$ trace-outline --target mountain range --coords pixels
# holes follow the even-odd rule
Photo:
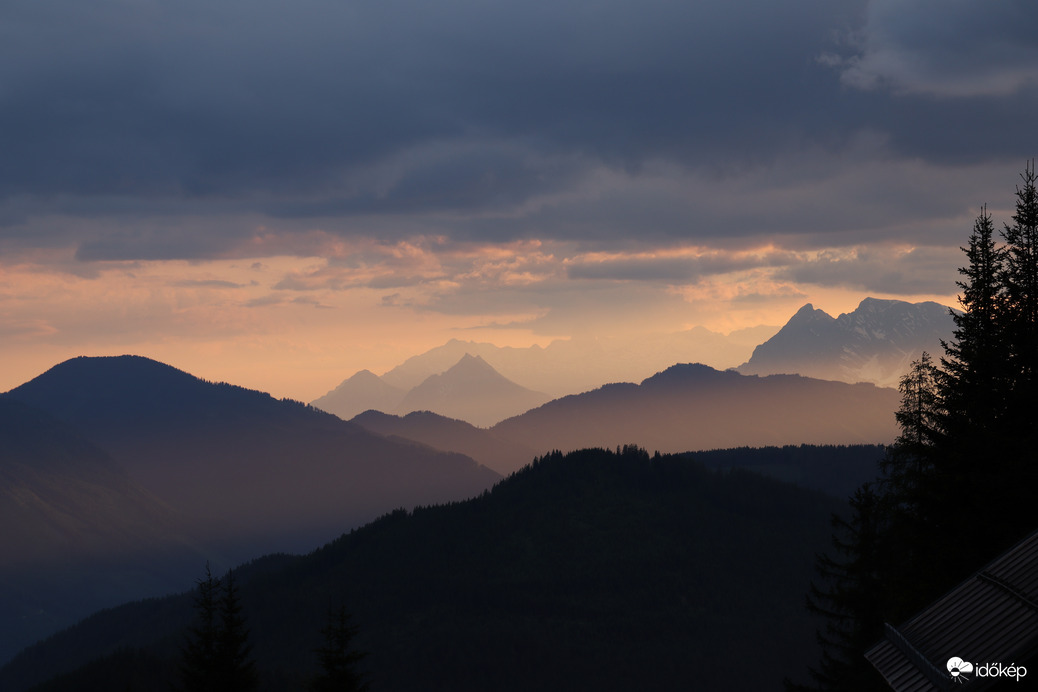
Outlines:
[[[697,327],[677,333],[605,338],[581,338],[554,341],[545,347],[534,345],[525,348],[503,347],[488,343],[453,339],[438,347],[412,357],[380,376],[368,370],[358,371],[311,404],[346,419],[370,409],[402,415],[422,409],[423,403],[400,405],[407,393],[434,376],[444,374],[468,357],[475,357],[486,363],[495,375],[532,392],[543,392],[539,405],[551,398],[586,391],[607,382],[640,380],[676,362],[699,361],[721,368],[733,367],[744,361],[756,345],[776,332],[778,327],[762,326],[736,331],[726,335]],[[496,420],[483,419],[476,421],[443,408],[424,407],[430,410],[485,426],[525,410],[518,403]]]
[[[776,334],[755,348],[749,360],[737,368],[742,374],[799,374],[817,378],[847,382],[871,382],[880,386],[896,388],[901,378],[924,350],[934,356],[943,352],[941,342],[951,340],[954,324],[949,308],[934,302],[912,303],[902,301],[865,298],[853,312],[833,317],[807,303]]]
[[[701,364],[677,364],[639,383],[613,383],[588,392],[557,399],[484,429],[428,412],[414,413],[401,417],[369,411],[350,421],[384,435],[416,441],[438,449],[460,451],[503,474],[515,472],[535,456],[558,449],[564,451],[603,445],[611,448],[636,442],[651,450],[672,453],[746,446],[886,444],[898,435],[894,415],[900,401],[898,391],[864,383],[852,384],[788,375],[758,377],[718,371]]]
[[[678,364],[639,383],[610,384],[582,394],[564,397],[493,426],[490,430],[499,437],[515,443],[535,441],[544,450],[565,450],[597,445],[615,446],[636,442],[651,450],[682,451],[732,447],[795,444],[868,444],[892,442],[897,433],[893,413],[900,402],[897,391],[871,385],[824,381],[795,375],[749,376],[730,371],[721,372],[700,364]]]
[[[736,366],[747,358],[754,347],[775,333],[779,327],[761,326],[734,331],[726,335],[698,326],[683,331],[661,334],[640,333],[606,338],[581,337],[553,341],[545,347],[534,345],[525,348],[501,347],[488,343],[452,339],[443,345],[408,359],[382,375],[384,381],[392,386],[407,390],[419,384],[430,375],[443,372],[466,354],[479,356],[505,377],[524,386],[556,397],[588,390],[607,382],[638,381],[677,362],[699,361],[720,369]]]
[[[673,334],[646,338],[556,341],[545,347],[512,348],[483,343],[455,340],[411,358],[379,377],[368,370],[359,371],[312,404],[347,420],[367,410],[400,415],[426,410],[486,427],[554,398],[590,391],[606,382],[637,382],[676,363],[699,362],[718,369],[733,368],[744,375],[795,374],[850,383],[865,382],[896,389],[900,379],[924,350],[932,354],[941,353],[941,341],[951,339],[954,325],[949,308],[932,302],[917,303],[865,298],[854,311],[835,318],[807,303],[780,329],[761,327],[722,335],[700,327]],[[534,395],[530,387],[551,395]]]

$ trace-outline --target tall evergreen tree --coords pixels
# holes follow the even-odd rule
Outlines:
[[[352,644],[357,628],[350,623],[350,617],[345,606],[329,613],[328,624],[321,630],[325,640],[324,646],[315,650],[322,671],[310,681],[309,689],[313,692],[362,692],[368,689],[368,684],[358,669],[358,665],[367,654],[353,650]]]
[[[941,436],[942,409],[938,388],[939,371],[929,354],[924,351],[900,381],[901,405],[894,415],[901,432],[881,464],[886,492],[906,511],[916,511],[918,500],[933,471],[935,451]]]
[[[942,387],[946,416],[943,426],[958,448],[967,447],[966,457],[978,449],[991,449],[990,445],[997,442],[992,435],[1004,419],[1006,403],[1004,395],[1007,384],[1007,343],[1000,333],[1006,300],[1006,291],[1003,283],[1006,252],[996,244],[992,219],[985,206],[976,220],[967,248],[961,248],[969,260],[968,266],[959,269],[962,279],[956,282],[962,293],[958,299],[963,312],[952,311],[955,328],[952,342],[941,342],[946,354],[942,358]]]
[[[1018,188],[1016,193],[1017,201],[1012,225],[1005,225],[1003,236],[1006,243],[1006,253],[1003,282],[1006,288],[1008,329],[1013,330],[1011,356],[1015,365],[1014,374],[1021,378],[1020,385],[1029,386],[1034,382],[1036,367],[1034,354],[1038,351],[1038,190],[1036,184],[1038,177],[1032,161],[1021,175],[1023,186]]]
[[[1007,271],[1007,249],[996,244],[992,219],[985,206],[976,220],[967,248],[962,248],[970,263],[958,270],[962,277],[956,284],[962,291],[959,300],[963,312],[953,312],[955,327],[952,341],[945,343],[940,383],[944,419],[942,423],[945,439],[939,450],[939,463],[929,497],[940,506],[935,509],[941,536],[954,537],[959,547],[955,552],[962,561],[972,563],[982,561],[993,534],[998,535],[997,522],[989,521],[993,508],[998,506],[998,488],[1006,482],[1005,466],[1012,457],[1010,419],[1013,406],[1010,393],[1016,385],[1012,365],[1013,333],[1008,327],[1010,275]]]
[[[236,582],[232,571],[228,571],[223,583],[223,590],[219,604],[219,614],[220,628],[218,633],[215,663],[215,673],[221,689],[225,692],[247,692],[257,688],[258,680],[254,662],[251,657],[251,646],[248,641],[249,632],[244,619]]]
[[[213,577],[209,563],[206,563],[205,578],[198,581],[195,598],[196,623],[190,626],[187,643],[182,647],[180,669],[182,688],[185,692],[215,692],[219,689],[213,674],[217,653],[219,635],[218,608],[220,581]]]
[[[831,519],[834,530],[831,553],[819,555],[816,562],[818,580],[812,583],[807,599],[808,610],[823,618],[825,624],[818,630],[818,640],[822,650],[822,657],[818,665],[810,670],[815,686],[795,685],[786,680],[786,692],[830,691],[867,692],[885,689],[883,681],[860,653],[882,635],[884,600],[887,588],[882,576],[888,572],[889,552],[882,540],[886,534],[887,511],[881,506],[882,498],[867,482],[850,499],[851,518],[847,520],[835,515]]]
[[[188,641],[182,649],[180,668],[182,688],[185,692],[248,692],[257,688],[258,682],[255,665],[250,656],[251,647],[248,643],[248,634],[233,572],[229,571],[222,581],[214,577],[207,562],[205,577],[199,581],[195,598],[196,622],[189,630]]]
[[[1006,225],[1002,233],[1006,244],[1003,282],[1005,286],[1006,302],[1004,319],[1010,380],[1007,390],[1008,410],[1005,433],[1006,461],[1009,465],[1004,472],[1020,479],[1011,500],[1013,507],[1026,500],[1025,496],[1038,491],[1038,476],[1031,460],[1038,440],[1038,429],[1033,412],[1035,399],[1038,395],[1038,188],[1038,174],[1032,161],[1021,175],[1023,185],[1016,192],[1017,201],[1012,225]],[[1006,519],[1011,521],[1036,520],[1038,516],[1031,506],[1032,511],[1021,511]]]

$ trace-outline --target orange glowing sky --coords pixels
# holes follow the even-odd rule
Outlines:
[[[760,267],[776,260],[774,248],[729,253],[688,248],[657,251],[582,253],[536,241],[489,246],[438,248],[436,240],[415,239],[381,247],[368,241],[349,247],[340,243],[320,256],[194,260],[109,261],[90,265],[88,271],[70,272],[77,264],[41,257],[0,267],[0,312],[4,324],[2,390],[14,387],[64,359],[78,355],[140,354],[152,357],[208,379],[231,382],[307,402],[319,396],[362,367],[383,373],[408,357],[455,338],[515,346],[546,345],[554,338],[621,335],[631,331],[672,332],[700,325],[722,333],[759,324],[780,325],[806,301],[835,314],[852,310],[864,295],[862,289],[808,286],[780,277],[787,264]],[[672,269],[694,263],[725,263],[731,270],[701,278],[652,282],[630,278],[573,278],[574,267],[606,273],[664,264]],[[950,295],[871,293],[875,296],[952,303]],[[860,262],[853,250],[827,261]],[[782,261],[820,262],[794,254]],[[897,247],[891,255],[911,254],[911,248]],[[350,261],[363,254],[367,261]]]

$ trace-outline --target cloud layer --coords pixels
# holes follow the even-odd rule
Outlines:
[[[199,216],[233,219],[217,236],[250,236],[255,228],[240,219],[259,216],[286,230],[317,226],[345,234],[405,235],[428,230],[490,241],[533,235],[558,239],[645,235],[699,237],[708,232],[693,222],[676,229],[667,188],[693,179],[692,193],[718,179],[738,188],[752,174],[766,196],[782,195],[784,177],[802,174],[804,151],[823,166],[857,166],[875,156],[931,163],[1022,160],[1034,144],[1029,123],[1008,116],[1035,102],[1038,53],[1028,32],[1036,13],[1027,2],[800,0],[779,4],[758,0],[722,3],[606,2],[499,3],[392,0],[385,2],[159,2],[23,0],[0,9],[0,144],[0,221],[9,242],[24,223],[33,227],[31,242],[44,243],[59,233],[84,246],[81,258],[214,256],[224,250],[225,240],[190,235]],[[50,217],[120,219],[134,231],[70,230],[43,222]],[[608,210],[588,209],[603,178],[625,181]],[[833,219],[803,214],[803,226],[819,230]],[[733,235],[775,230],[736,222]],[[737,211],[765,212],[748,197]],[[881,199],[879,212],[904,208]],[[656,220],[651,212],[660,196],[664,204]],[[606,225],[619,214],[621,228]],[[874,151],[860,150],[866,136]]]

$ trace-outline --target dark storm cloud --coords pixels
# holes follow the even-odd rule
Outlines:
[[[846,82],[860,88],[870,89],[889,88],[897,91],[926,93],[949,97],[1005,95],[1038,87],[1038,46],[1033,31],[1038,24],[1038,5],[1028,0],[985,2],[981,0],[871,0],[868,5],[867,20],[858,38],[860,53],[846,62],[843,76]]]
[[[828,78],[811,64],[829,28],[845,18],[830,2],[805,0],[780,6],[759,0],[723,4],[650,2],[577,3],[389,2],[99,2],[90,4],[53,0],[4,4],[2,119],[5,157],[0,176],[4,197],[16,192],[204,196],[336,187],[337,175],[419,143],[473,133],[505,137],[538,137],[547,150],[581,150],[636,165],[647,154],[698,156],[707,150],[774,148],[774,141],[803,128],[798,118],[811,110],[799,81]]]
[[[990,3],[957,2],[950,13],[928,1],[805,0],[673,3],[666,0],[515,2],[386,0],[217,1],[11,0],[0,9],[0,238],[42,243],[52,234],[75,235],[81,260],[214,256],[251,233],[243,223],[211,224],[204,234],[172,221],[140,230],[104,230],[104,224],[32,226],[36,239],[21,238],[17,229],[46,213],[81,219],[251,214],[281,221],[313,219],[334,232],[387,234],[429,229],[493,240],[526,235],[593,238],[600,232],[688,237],[717,233],[717,224],[677,223],[688,209],[663,210],[658,231],[650,215],[657,192],[644,187],[627,194],[623,212],[642,212],[642,227],[610,229],[606,208],[557,198],[585,186],[604,168],[637,179],[656,160],[703,175],[733,175],[762,166],[781,168],[785,156],[807,148],[836,156],[862,131],[876,132],[893,150],[935,161],[1020,158],[1038,146],[1015,108],[1034,105],[1032,57],[1021,33],[1031,10],[1016,1],[984,15]],[[971,98],[983,76],[1017,74],[985,99]],[[982,19],[987,48],[959,46],[970,21]],[[768,215],[750,196],[739,211],[747,218]],[[923,25],[927,12],[951,25],[947,32]],[[750,222],[725,232],[747,235],[761,231]],[[964,93],[954,104],[934,99],[933,93]]]

